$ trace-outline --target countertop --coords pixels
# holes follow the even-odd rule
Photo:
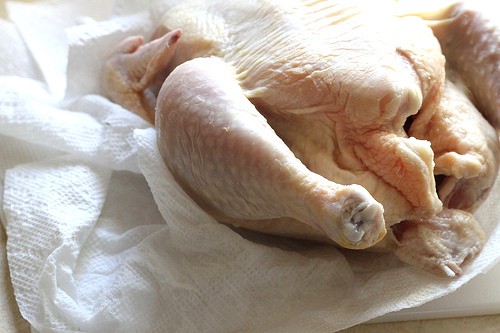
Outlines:
[[[500,315],[495,315],[491,316],[486,316],[464,317],[446,319],[424,320],[386,323],[368,324],[359,325],[338,333],[384,333],[388,332],[409,333],[433,333],[437,332],[444,333],[474,333],[478,332],[485,333],[495,333],[499,332],[500,326]]]

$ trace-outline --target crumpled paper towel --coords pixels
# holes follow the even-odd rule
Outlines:
[[[37,332],[333,332],[399,309],[413,307],[449,293],[494,265],[500,257],[499,199],[500,185],[498,181],[493,194],[477,215],[490,237],[481,255],[465,269],[463,276],[451,280],[434,277],[401,263],[391,254],[343,251],[328,247],[235,231],[215,221],[196,206],[177,185],[161,160],[156,146],[154,129],[142,120],[99,95],[99,66],[111,46],[127,35],[140,33],[148,35],[164,9],[171,4],[167,1],[83,1],[7,2],[7,8],[22,36],[18,43],[25,43],[32,57],[22,58],[41,70],[17,75],[2,62],[0,84],[0,190],[3,207],[0,217],[8,234],[7,252],[12,281],[20,311]],[[55,21],[47,20],[43,29],[29,26],[27,18],[42,9],[46,13],[72,13],[73,20]],[[63,71],[50,59],[62,59],[67,65]],[[57,39],[43,32],[64,29]],[[67,89],[63,98],[59,95],[63,83]],[[97,8],[107,8],[106,16]],[[43,49],[43,38],[50,39]],[[59,69],[51,73],[51,65]],[[19,61],[13,54],[12,63]]]

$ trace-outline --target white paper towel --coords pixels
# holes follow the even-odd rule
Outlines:
[[[391,254],[342,251],[329,247],[236,232],[216,222],[196,206],[177,185],[159,157],[155,141],[155,132],[147,123],[98,95],[99,65],[112,44],[130,34],[142,33],[148,35],[162,12],[172,1],[98,1],[111,15],[107,17],[90,8],[98,2],[81,1],[55,1],[26,4],[15,13],[14,23],[21,26],[28,20],[22,18],[42,7],[48,14],[62,11],[86,15],[55,22],[47,21],[44,30],[19,28],[34,58],[25,60],[45,74],[46,83],[33,71],[16,74],[16,69],[3,69],[0,86],[0,175],[3,180],[3,211],[0,217],[5,224],[8,237],[7,252],[12,281],[21,313],[37,332],[233,332],[333,332],[399,309],[416,306],[451,292],[476,275],[490,268],[500,257],[499,199],[500,184],[478,215],[490,237],[480,256],[465,269],[463,276],[453,280],[437,278],[401,263]],[[52,78],[47,77],[49,56],[59,59],[66,57],[67,70],[51,72]],[[63,27],[65,32],[43,46],[44,31]],[[59,97],[61,81],[67,86],[65,98]],[[11,9],[21,4],[7,3]]]

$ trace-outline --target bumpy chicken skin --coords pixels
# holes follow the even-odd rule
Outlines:
[[[454,72],[449,69],[448,73],[451,80],[447,81],[440,101],[433,115],[428,121],[420,122],[417,115],[414,125],[409,129],[409,134],[431,141],[435,157],[434,173],[442,180],[438,187],[439,196],[446,207],[464,210],[472,212],[477,209],[487,196],[496,177],[499,165],[500,153],[497,133],[488,123],[461,89],[463,82],[459,82]]]
[[[434,33],[425,20],[412,15],[395,15],[385,8],[377,9],[365,2],[339,1],[255,1],[184,1],[166,13],[152,41],[144,44],[140,37],[127,38],[104,65],[103,86],[110,98],[149,120],[155,119],[161,155],[176,179],[201,207],[223,222],[276,234],[330,240],[344,247],[361,249],[371,247],[382,239],[406,261],[417,266],[450,275],[459,274],[462,262],[478,253],[484,238],[477,220],[461,210],[472,209],[485,197],[498,173],[499,137],[465,94],[445,80],[445,61],[437,35],[448,38],[442,27],[434,24]],[[440,233],[415,232],[414,223],[420,223],[420,230],[447,229],[449,233],[467,237],[463,242],[440,242]],[[429,251],[420,246],[428,238],[444,251]],[[450,10],[443,10],[444,20],[460,16]],[[436,188],[434,174],[447,176]],[[464,109],[464,115],[456,115],[454,102]],[[458,124],[452,128],[445,126],[448,119]],[[450,256],[459,247],[463,256]],[[491,42],[497,47],[500,42],[497,35]],[[403,255],[408,248],[412,249],[412,257]],[[441,130],[452,135],[444,139]]]

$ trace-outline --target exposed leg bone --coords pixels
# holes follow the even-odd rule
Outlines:
[[[154,109],[156,102],[156,97],[148,88],[154,80],[157,73],[161,73],[163,69],[165,69],[175,52],[177,42],[181,35],[181,31],[178,29],[170,32],[157,39],[143,45],[143,38],[139,36],[130,37],[124,40],[116,49],[105,64],[103,75],[101,79],[103,89],[110,99],[150,122],[154,122]]]
[[[167,78],[158,97],[156,120],[159,148],[165,162],[179,182],[202,207],[221,220],[229,223],[233,220],[252,220],[290,217],[323,232],[341,246],[352,248],[366,248],[380,240],[386,233],[383,216],[383,208],[365,189],[357,185],[342,186],[308,170],[295,156],[269,125],[266,120],[247,99],[236,80],[232,68],[216,58],[198,58],[178,66]]]

